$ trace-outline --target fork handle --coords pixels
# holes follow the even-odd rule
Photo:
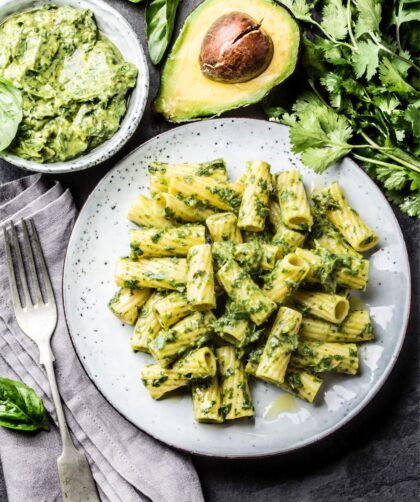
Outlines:
[[[39,344],[40,356],[40,361],[46,371],[57,415],[59,429],[62,441],[63,450],[58,462],[64,466],[59,471],[61,488],[63,501],[73,502],[84,501],[100,502],[96,492],[96,486],[91,472],[90,467],[84,454],[76,449],[70,436],[59,392],[53,363],[55,359],[51,349],[50,342]],[[72,479],[75,475],[79,471],[80,476],[83,480]],[[80,493],[85,494],[82,498]]]
[[[57,416],[59,429],[62,441],[63,449],[70,448],[74,448],[74,446],[70,436],[64,413],[56,379],[53,363],[55,360],[49,341],[39,346],[40,354],[40,362],[45,368],[49,383]]]

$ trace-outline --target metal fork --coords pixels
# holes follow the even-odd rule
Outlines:
[[[50,340],[55,330],[57,322],[57,308],[54,293],[38,235],[34,223],[30,220],[32,239],[32,247],[27,226],[22,218],[21,225],[23,236],[23,254],[20,246],[15,226],[10,222],[10,230],[3,226],[4,247],[7,263],[12,302],[17,322],[22,331],[37,344],[40,354],[40,362],[45,368],[50,386],[57,415],[62,444],[62,454],[58,457],[57,462],[63,501],[70,502],[100,502],[87,458],[76,449],[70,437],[58,389],[53,363],[55,359],[50,346]],[[19,294],[19,288],[12,256],[14,250],[16,269],[20,282],[21,298]],[[31,285],[32,297],[28,285],[28,281]],[[28,273],[23,262],[27,263]],[[44,291],[44,300],[42,290]]]

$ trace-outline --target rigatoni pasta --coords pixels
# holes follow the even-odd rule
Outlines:
[[[236,355],[234,347],[230,346],[224,346],[216,349],[216,353],[221,381],[221,408],[224,419],[229,420],[246,417],[250,417],[254,415],[254,409],[246,375],[243,364]]]
[[[188,351],[205,344],[208,340],[212,332],[211,325],[215,318],[214,314],[210,312],[196,312],[180,321],[171,328],[167,330],[161,330],[158,334],[149,344],[149,349],[154,358],[163,366],[167,366],[175,360],[181,357]]]
[[[199,382],[193,384],[192,389],[192,396],[195,419],[199,422],[206,423],[222,423],[224,419],[221,413],[221,400],[220,389],[217,374],[209,379]]]
[[[313,219],[310,207],[302,180],[301,174],[295,170],[286,171],[280,172],[277,178],[278,198],[281,211],[282,222],[291,229],[307,231],[311,229],[313,223]]]
[[[176,258],[158,258],[134,260],[126,258],[120,258],[117,262],[115,273],[115,279],[117,286],[123,287],[154,288],[161,288],[184,291],[186,287],[187,273],[187,266],[186,259]]]
[[[276,307],[276,304],[267,296],[260,289],[252,280],[248,274],[243,270],[239,266],[234,260],[230,260],[218,271],[217,276],[220,282],[229,296],[241,309],[248,313],[255,324],[259,325],[266,321]]]
[[[155,211],[155,204],[153,200],[143,195],[140,195],[131,206],[128,215],[128,219],[140,226],[144,227],[167,228],[175,226],[175,224],[168,219],[165,215],[157,214]]]
[[[130,245],[133,258],[161,257],[168,256],[187,256],[189,250],[192,246],[205,243],[205,227],[202,225],[196,225],[191,224],[170,228],[160,228],[132,229],[130,232]]]
[[[329,186],[321,191],[315,197],[315,199],[325,212],[326,216],[329,220],[339,231],[347,242],[357,251],[364,252],[374,247],[378,241],[378,236],[361,218],[359,214],[351,207],[345,197],[341,188],[336,181]]]
[[[187,300],[193,310],[210,310],[216,307],[216,300],[211,248],[210,244],[200,244],[192,247],[189,251],[187,258],[188,271],[187,274]]]
[[[272,174],[268,164],[262,161],[251,161],[238,182],[229,181],[224,160],[203,163],[185,164],[152,163],[149,167],[151,199],[141,194],[130,209],[129,219],[139,226],[130,230],[130,256],[117,259],[115,282],[120,289],[109,303],[110,310],[125,323],[135,324],[130,343],[133,350],[152,354],[154,362],[143,367],[141,378],[151,397],[159,400],[174,390],[188,388],[191,393],[194,417],[199,422],[216,423],[255,415],[248,378],[265,381],[311,404],[320,392],[323,373],[332,372],[352,375],[357,373],[359,365],[358,344],[375,339],[368,309],[350,310],[350,290],[364,291],[368,286],[369,262],[360,252],[376,243],[377,237],[348,205],[339,186],[334,183],[313,197],[314,205],[309,204],[300,173],[294,169]]]
[[[206,178],[192,175],[186,176],[175,176],[170,176],[169,185],[169,193],[186,197],[193,197],[201,201],[205,204],[227,211],[238,211],[240,204],[242,195],[238,186],[231,183],[222,182],[211,178]]]
[[[292,309],[285,307],[280,307],[261,356],[256,372],[257,377],[275,384],[283,383],[292,351],[298,346],[298,334],[302,318],[300,313]]]
[[[218,213],[218,209],[200,205],[195,199],[185,199],[180,196],[177,196],[164,192],[154,195],[154,202],[153,211],[160,217],[170,218],[177,221],[184,222],[203,222],[210,216]]]
[[[346,297],[338,295],[307,291],[300,290],[294,294],[294,299],[297,304],[303,311],[320,318],[335,324],[341,324],[347,316],[349,309],[349,303]]]
[[[329,372],[347,373],[353,375],[357,373],[359,366],[358,352],[357,345],[353,343],[339,343],[312,341],[303,340],[298,345],[296,352],[291,358],[291,365],[296,367],[307,368],[316,373]]]
[[[167,192],[168,190],[169,180],[172,175],[184,176],[193,175],[203,177],[209,177],[223,181],[227,181],[227,175],[225,162],[221,159],[217,159],[209,162],[194,164],[171,164],[159,162],[153,162],[149,164],[150,187],[150,191],[152,195],[162,192]]]
[[[298,287],[305,278],[309,270],[309,267],[305,260],[292,253],[287,255],[282,260],[278,260],[273,270],[265,277],[265,281],[263,291],[266,296],[278,303],[283,303]]]
[[[153,310],[160,324],[164,328],[169,328],[185,317],[193,312],[193,310],[187,299],[186,294],[174,290],[173,292],[165,296],[153,305]]]
[[[147,288],[139,289],[120,288],[108,303],[108,307],[114,315],[124,322],[131,325],[135,323],[139,315],[140,310],[151,294],[151,290]]]
[[[231,212],[224,212],[226,213],[221,213],[210,216],[206,220],[206,224],[213,242],[226,241],[237,243],[243,243],[241,232],[237,225],[237,218],[235,214]]]
[[[153,308],[155,304],[162,300],[166,296],[166,292],[156,290],[149,298],[140,310],[133,334],[130,340],[130,344],[133,350],[136,351],[149,352],[148,343],[157,336],[161,328],[159,321],[154,312]]]
[[[305,240],[306,235],[300,232],[290,229],[282,223],[277,225],[276,233],[273,237],[272,241],[278,248],[277,255],[277,259],[281,259],[288,254],[292,253],[298,248],[302,246]]]
[[[362,342],[374,340],[373,329],[368,310],[358,310],[350,312],[342,324],[337,325],[318,319],[303,316],[301,328],[301,336],[307,339],[328,342]]]
[[[260,161],[250,161],[248,164],[246,180],[238,217],[238,227],[245,230],[257,232],[264,230],[265,226],[266,217],[269,211],[268,208],[269,195],[271,187],[271,180],[270,167],[266,162]]]

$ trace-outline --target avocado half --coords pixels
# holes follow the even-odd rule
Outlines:
[[[160,88],[154,103],[154,109],[171,122],[182,122],[212,116],[217,116],[226,111],[258,102],[265,97],[272,88],[286,79],[295,69],[299,51],[300,35],[298,24],[288,10],[272,0],[206,0],[195,9],[187,19],[170,53],[163,69]],[[234,84],[215,81],[206,77],[200,69],[199,56],[203,39],[207,31],[216,19],[233,11],[240,11],[254,18],[271,38],[274,46],[274,53],[270,64],[261,74],[249,81]]]

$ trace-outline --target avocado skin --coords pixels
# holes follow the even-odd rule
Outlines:
[[[288,8],[276,0],[242,0],[239,8],[236,4],[232,5],[232,11],[239,10],[246,13],[249,4],[258,4],[278,10],[278,15],[287,21],[292,26],[293,38],[291,45],[291,55],[288,66],[277,74],[274,70],[275,77],[269,85],[260,85],[259,77],[255,78],[255,89],[251,89],[245,98],[241,97],[233,103],[223,103],[222,97],[221,102],[212,107],[201,102],[201,106],[186,107],[173,113],[168,110],[167,104],[171,97],[171,79],[178,78],[177,74],[171,75],[171,67],[176,64],[178,51],[182,50],[183,45],[188,43],[189,32],[194,26],[196,16],[207,10],[206,8],[215,4],[222,4],[227,0],[205,0],[187,17],[176,41],[164,65],[159,89],[153,104],[153,109],[157,114],[162,114],[167,121],[174,123],[188,122],[216,117],[227,111],[257,103],[264,99],[271,90],[286,80],[295,70],[301,50],[301,29],[296,19]],[[221,10],[218,14],[206,19],[207,25],[204,30],[200,30],[200,43],[208,29],[217,18],[226,13],[226,10]],[[221,86],[219,90],[221,96],[223,97],[223,86],[233,85],[214,81],[212,83]],[[190,95],[194,95],[194,88],[185,81],[185,87]],[[200,68],[198,55],[190,62]],[[248,13],[252,17],[259,18],[253,13]],[[271,70],[271,65],[262,75]],[[271,20],[266,24],[273,24]]]

